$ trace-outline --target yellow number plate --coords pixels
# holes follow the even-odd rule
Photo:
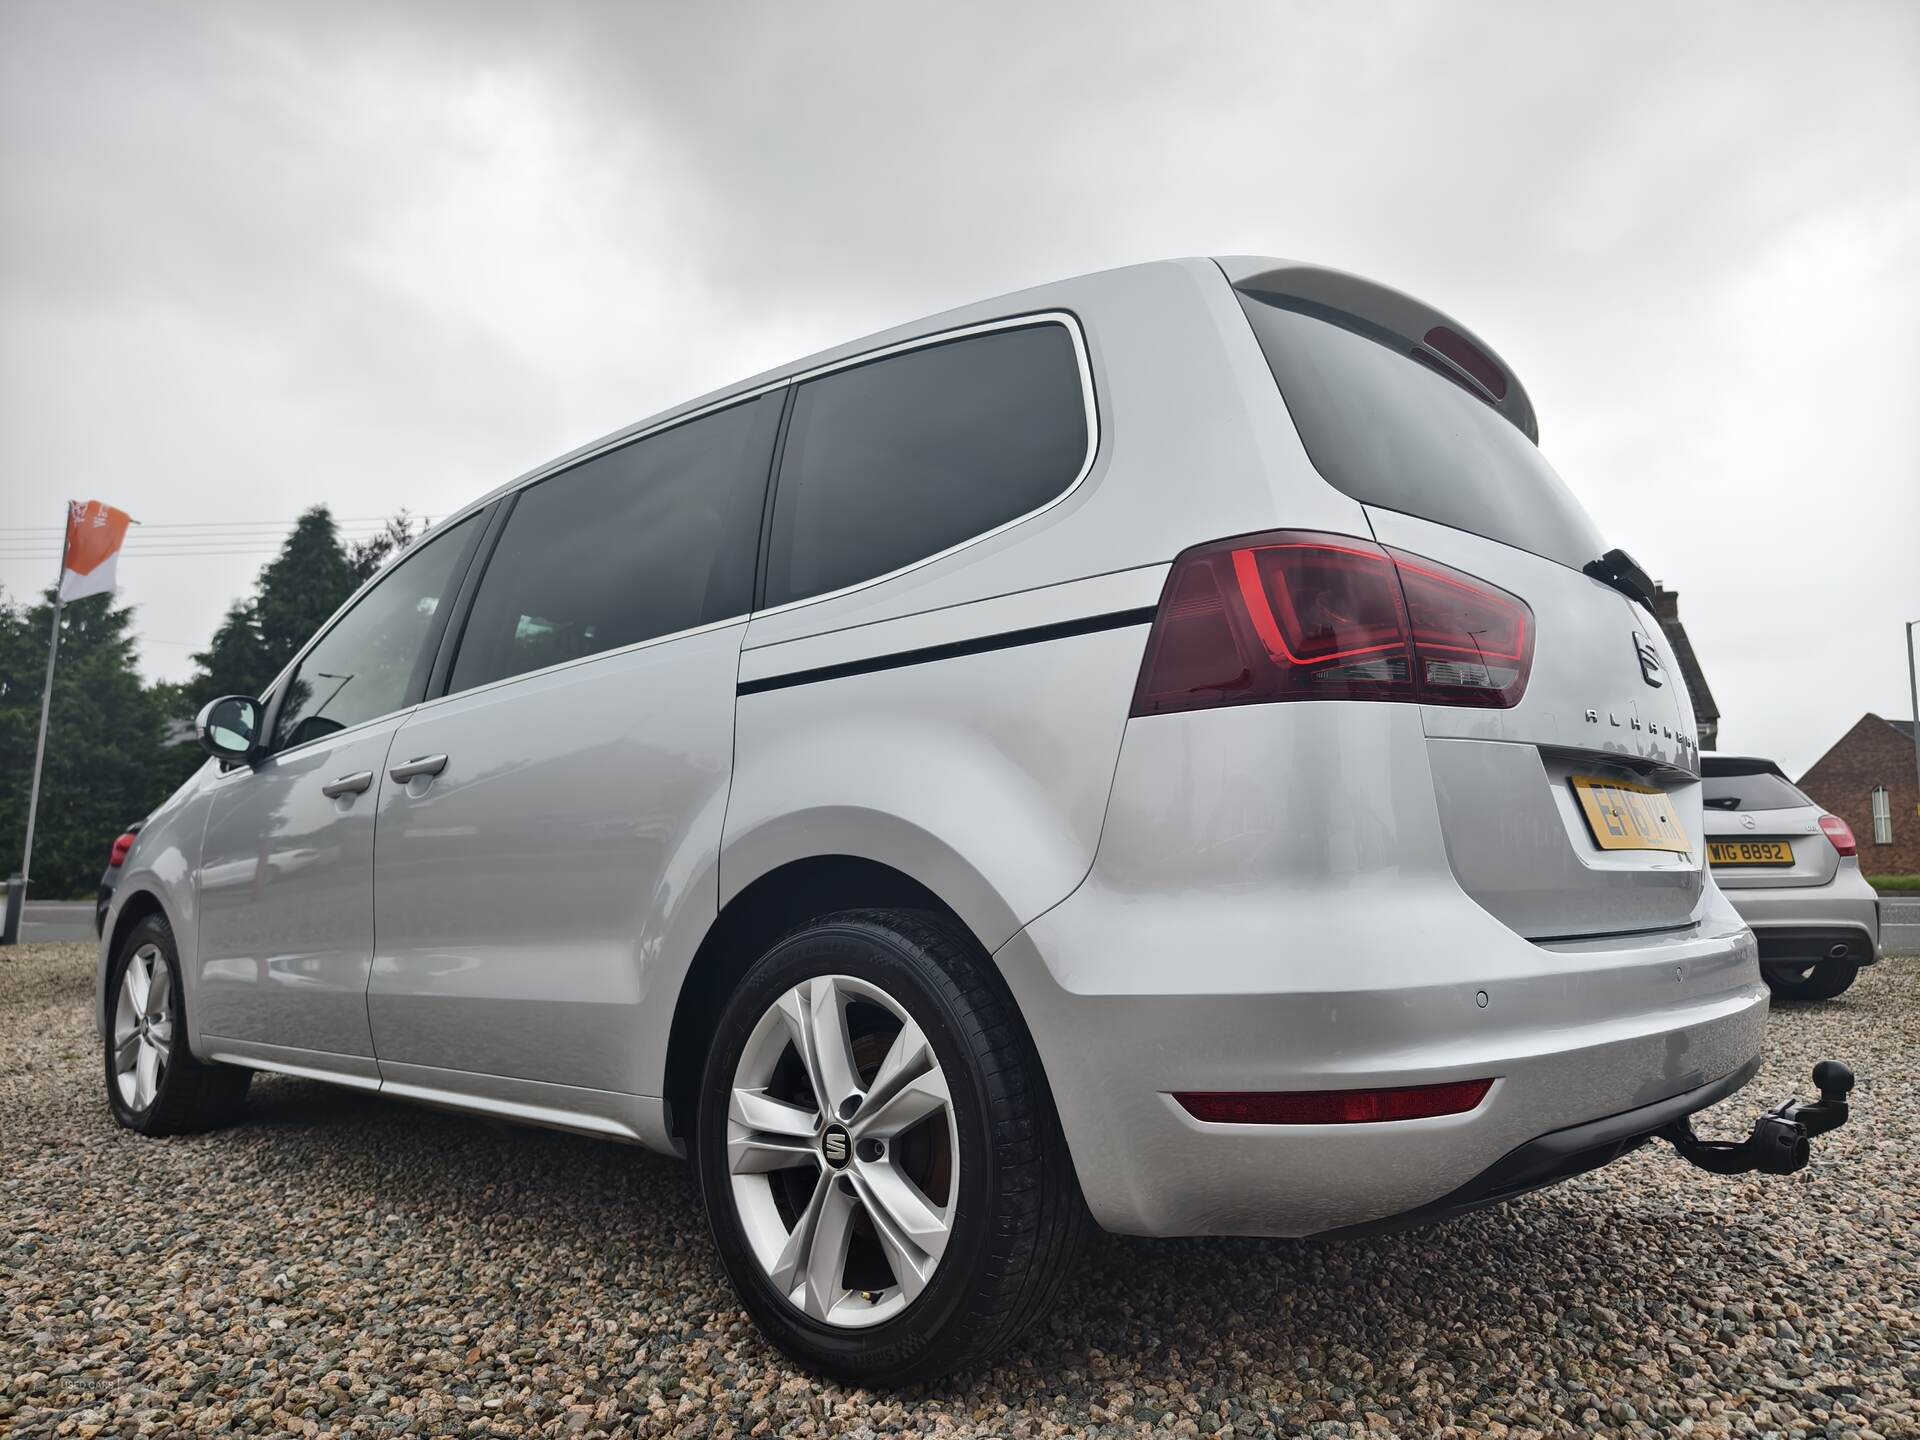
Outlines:
[[[1660,790],[1607,779],[1576,776],[1570,781],[1596,843],[1603,850],[1647,849],[1688,853],[1692,847],[1667,795]]]
[[[1782,841],[1709,841],[1708,846],[1708,858],[1711,865],[1720,866],[1754,865],[1775,866],[1790,866],[1795,862],[1790,843]]]

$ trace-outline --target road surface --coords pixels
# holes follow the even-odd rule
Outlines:
[[[56,941],[91,941],[95,939],[93,927],[94,904],[90,901],[58,902],[29,900],[25,905],[19,938],[24,943]]]
[[[1903,954],[1920,954],[1920,894],[1881,895],[1882,942],[1884,952],[1890,955]]]

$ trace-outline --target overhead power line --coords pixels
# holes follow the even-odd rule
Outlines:
[[[128,534],[137,534],[142,530],[224,530],[229,527],[245,530],[292,530],[301,520],[134,520],[134,529]],[[0,524],[0,537],[15,534],[60,534],[68,527],[61,524]],[[352,524],[382,524],[395,516],[381,515],[336,515],[333,520],[337,527]]]
[[[145,536],[132,532],[123,543],[122,553],[136,557],[176,555],[269,555],[278,553],[291,532],[244,532],[173,533]],[[57,561],[62,553],[59,544],[48,538],[0,534],[0,562],[25,561]],[[385,534],[385,524],[336,526],[337,537],[349,544],[373,539]]]

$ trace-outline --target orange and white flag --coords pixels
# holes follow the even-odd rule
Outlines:
[[[115,590],[117,561],[131,519],[125,512],[97,501],[70,502],[67,522],[64,565],[60,585],[60,601],[65,602]]]

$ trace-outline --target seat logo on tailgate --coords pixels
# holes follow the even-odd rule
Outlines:
[[[1658,688],[1665,684],[1665,671],[1659,656],[1648,637],[1636,629],[1631,634],[1644,681],[1650,686]]]

